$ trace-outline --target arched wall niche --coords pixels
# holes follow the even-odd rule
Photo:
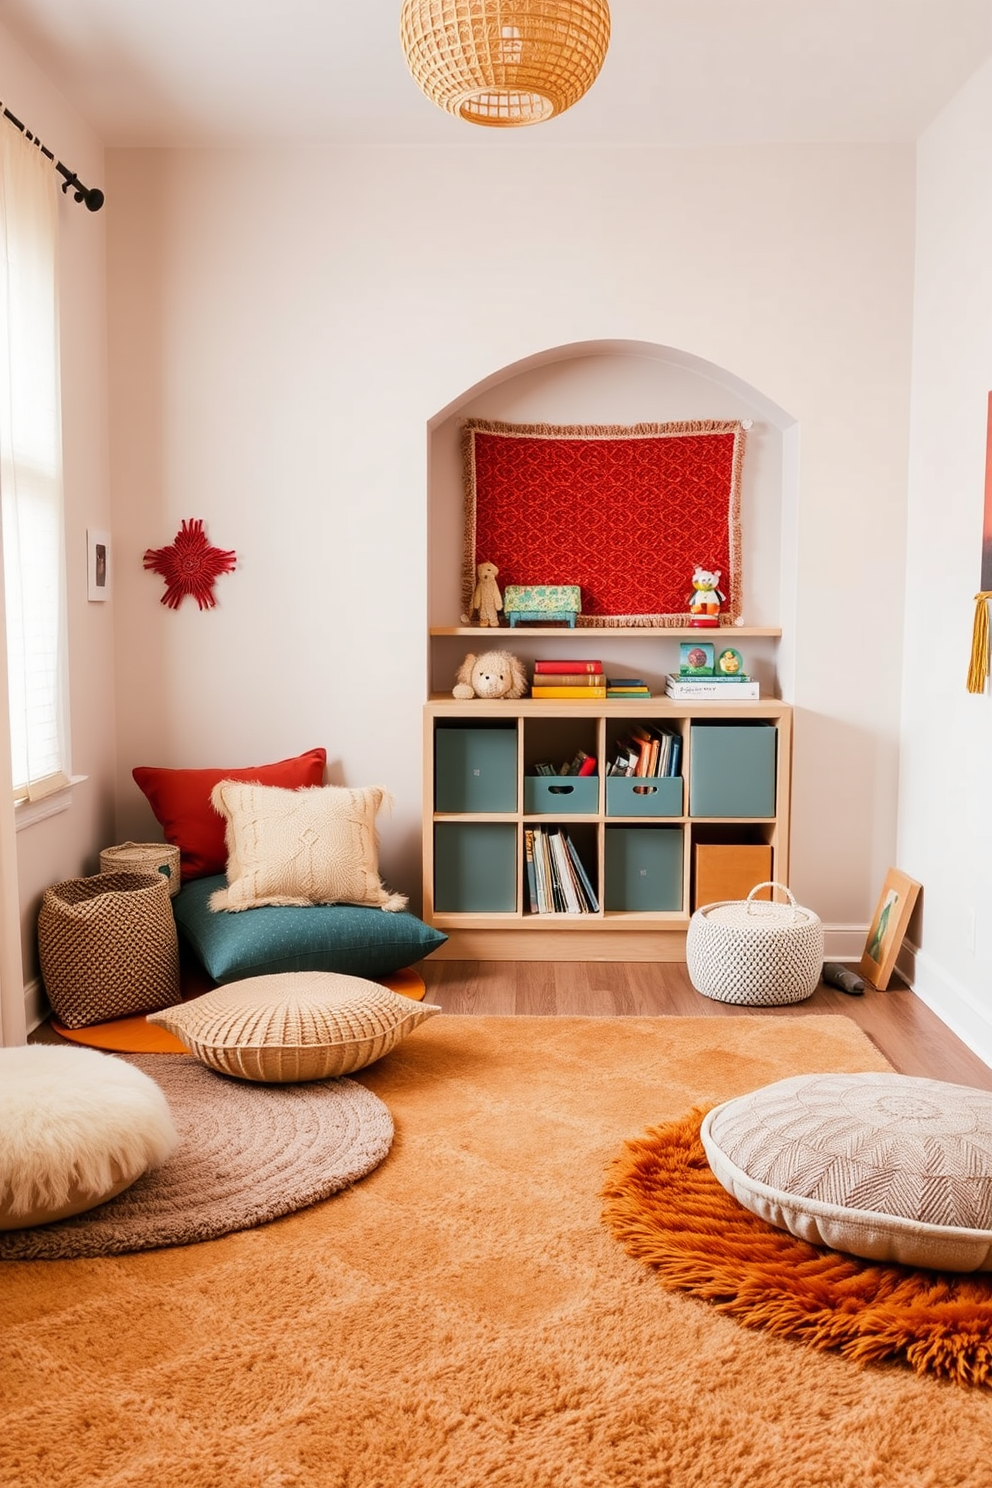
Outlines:
[[[463,392],[428,422],[428,622],[431,627],[458,626],[463,538],[463,483],[460,432],[464,419],[475,417],[524,423],[625,424],[717,418],[751,419],[743,474],[741,503],[744,622],[747,626],[782,627],[783,639],[779,647],[762,640],[747,643],[763,684],[786,698],[791,695],[792,649],[795,616],[798,458],[798,425],[793,417],[758,390],[727,370],[683,350],[653,343],[611,340],[574,343],[542,351],[505,367]],[[597,653],[608,643],[609,633],[597,630]],[[432,678],[432,690],[446,690],[443,676]],[[625,639],[624,655],[633,663],[630,645],[647,646]]]

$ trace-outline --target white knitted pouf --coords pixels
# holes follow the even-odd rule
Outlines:
[[[39,1044],[0,1050],[0,1229],[19,1229],[51,1222],[95,1207],[124,1190],[146,1171],[163,1165],[180,1141],[164,1093],[153,1079],[125,1061],[94,1050]]]

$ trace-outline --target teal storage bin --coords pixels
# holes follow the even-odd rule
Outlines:
[[[529,814],[594,814],[598,811],[599,793],[599,779],[595,777],[528,777],[524,781],[524,811]]]
[[[517,906],[517,833],[515,824],[491,823],[437,823],[435,827],[434,882],[434,907],[436,912],[514,913]]]
[[[605,911],[679,912],[682,908],[683,853],[683,832],[681,827],[632,826],[628,827],[607,827],[605,835],[604,892]]]
[[[635,816],[652,817],[681,816],[683,808],[683,781],[681,777],[608,777],[606,781],[606,815],[611,816]]]
[[[776,762],[777,730],[773,724],[762,720],[743,720],[738,722],[714,721],[692,722],[690,733],[690,767],[689,814],[694,817],[773,817],[776,809]]]
[[[517,728],[515,723],[511,725],[452,727],[439,725],[435,730],[435,811],[445,813],[515,813],[517,809]]]

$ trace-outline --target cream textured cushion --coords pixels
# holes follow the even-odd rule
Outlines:
[[[58,1220],[92,1208],[115,1196],[147,1171],[162,1165],[180,1141],[164,1094],[159,1085],[141,1070],[115,1057],[87,1049],[38,1044],[0,1049],[0,1229],[26,1228]]]
[[[328,972],[299,972],[257,977],[220,987],[165,1012],[150,1014],[147,1020],[171,1031],[201,1062],[222,1073],[259,1082],[280,1083],[344,1076],[384,1056],[423,1021],[441,1011],[439,1006],[417,1002],[363,978]]]
[[[992,1092],[894,1073],[811,1074],[784,1080],[716,1106],[703,1120],[701,1135],[710,1167],[724,1188],[752,1213],[804,1240],[877,1261],[957,1271],[992,1270]]]
[[[263,906],[298,906],[345,903],[397,911],[406,907],[406,897],[388,892],[378,874],[378,841],[375,825],[377,811],[391,799],[381,787],[353,789],[332,786],[289,789],[225,780],[214,786],[210,801],[226,821],[227,889],[215,891],[210,900],[210,909],[237,911]]]

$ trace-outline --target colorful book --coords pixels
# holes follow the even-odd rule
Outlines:
[[[584,700],[605,699],[607,694],[606,686],[590,686],[580,687],[566,686],[560,687],[552,685],[534,685],[531,689],[531,696],[535,698],[554,699],[575,699]]]
[[[547,679],[547,685],[564,686],[577,686],[581,687],[603,685],[603,673],[540,673],[535,670],[535,682],[539,679]]]
[[[559,674],[586,673],[603,673],[603,666],[601,660],[569,660],[537,660],[534,664],[534,673],[555,673]]]
[[[597,758],[587,755],[576,772],[579,777],[588,777],[596,774],[597,766]]]

